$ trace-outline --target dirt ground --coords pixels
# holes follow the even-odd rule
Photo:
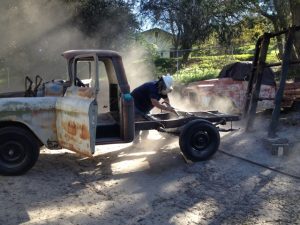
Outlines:
[[[290,143],[290,153],[286,156],[275,156],[270,153],[265,146],[263,140],[270,116],[264,116],[256,120],[254,132],[246,133],[240,123],[234,127],[242,127],[237,131],[225,134],[222,139],[220,149],[209,161],[194,163],[185,163],[178,146],[178,139],[173,137],[163,138],[156,132],[151,132],[147,140],[135,145],[130,144],[122,145],[98,146],[96,154],[93,159],[81,157],[68,151],[56,151],[42,150],[40,157],[35,167],[23,176],[13,177],[6,177],[0,176],[0,221],[0,225],[19,224],[123,224],[237,224],[300,224],[300,178],[300,143],[300,131],[298,123],[291,123],[291,117],[294,121],[298,121],[297,114],[293,115],[282,121],[278,134],[289,139]],[[232,157],[226,152],[239,157]]]

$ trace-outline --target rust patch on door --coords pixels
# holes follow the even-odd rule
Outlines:
[[[74,136],[76,136],[79,131],[80,137],[81,139],[86,140],[90,138],[89,130],[87,126],[83,124],[81,125],[80,125],[73,121],[67,121],[69,122],[64,122],[62,125],[63,129],[65,130],[67,135],[65,135],[65,137]]]
[[[76,136],[77,132],[76,123],[72,121],[67,121],[69,122],[63,122],[62,125],[63,129],[67,132],[67,134],[74,136]]]
[[[89,139],[90,137],[89,131],[87,127],[85,126],[87,125],[82,125],[81,128],[80,138],[84,139],[85,140]]]
[[[72,121],[68,121],[67,129],[67,133],[71,135],[74,135],[75,136],[77,132],[76,125],[76,123]]]

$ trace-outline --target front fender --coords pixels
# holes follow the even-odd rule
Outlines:
[[[57,145],[52,143],[58,143],[57,137],[56,118],[56,112],[55,108],[57,97],[21,97],[19,98],[6,98],[0,99],[0,122],[17,122],[23,124],[29,128],[44,145],[48,148],[60,148]]]

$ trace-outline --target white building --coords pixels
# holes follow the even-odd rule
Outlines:
[[[173,40],[173,35],[170,33],[161,29],[157,28],[152,28],[154,29],[150,29],[141,33],[142,36],[147,42],[152,44],[156,46],[158,54],[163,58],[170,58],[173,54],[172,49],[174,49]]]

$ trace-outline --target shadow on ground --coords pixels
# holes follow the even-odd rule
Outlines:
[[[299,215],[300,192],[299,181],[279,174],[273,171],[253,165],[217,152],[210,161],[188,164],[182,158],[177,142],[177,138],[162,138],[158,140],[147,140],[134,146],[129,145],[113,149],[108,146],[99,151],[94,158],[82,158],[72,153],[63,151],[56,154],[49,154],[48,151],[43,152],[36,166],[27,175],[16,177],[0,177],[1,192],[0,197],[2,206],[0,210],[0,224],[152,224],[255,224],[259,223],[280,224],[296,224],[300,222]],[[231,136],[225,136],[222,149],[233,152],[244,146],[241,142],[237,143],[236,134],[232,132]],[[255,142],[251,143],[255,149],[258,145]]]

